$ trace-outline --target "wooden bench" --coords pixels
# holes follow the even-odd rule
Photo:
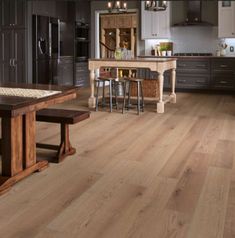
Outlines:
[[[55,145],[40,143],[36,143],[36,147],[41,148],[53,150],[57,150],[57,154],[55,160],[58,163],[62,161],[66,156],[74,154],[76,151],[76,149],[72,147],[69,138],[69,124],[75,124],[79,122],[89,118],[90,116],[90,112],[88,111],[81,111],[62,109],[47,108],[42,110],[37,111],[36,116],[36,120],[39,121],[53,123],[59,123],[61,128],[60,131],[60,136],[61,138],[60,145]]]

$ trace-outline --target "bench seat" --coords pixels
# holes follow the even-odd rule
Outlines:
[[[55,162],[60,162],[65,159],[68,155],[73,155],[76,151],[76,149],[72,147],[69,138],[69,124],[75,124],[79,122],[89,118],[90,116],[90,112],[88,111],[81,111],[64,109],[46,108],[48,109],[44,109],[37,111],[36,115],[36,119],[37,121],[53,123],[59,123],[61,128],[60,131],[60,136],[61,138],[60,145],[55,145],[40,143],[36,143],[37,148],[41,148],[55,150],[57,151],[57,154],[55,158]]]

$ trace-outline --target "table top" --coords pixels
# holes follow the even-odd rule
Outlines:
[[[150,58],[152,57],[145,58],[141,57],[134,57],[136,58],[128,59],[120,59],[120,60],[112,58],[92,58],[88,60],[91,61],[108,61],[112,62],[114,61],[121,62],[119,61],[130,62],[168,62],[177,60],[176,56],[174,59],[174,57],[168,58],[154,57]]]
[[[7,84],[0,84],[0,87],[4,87],[16,89],[29,89],[46,90],[50,92],[57,91],[56,93],[37,98],[38,97],[31,97],[23,96],[25,97],[17,96],[12,96],[0,95],[0,117],[11,117],[26,113],[26,112],[39,110],[41,109],[57,103],[61,103],[64,101],[76,98],[76,94],[78,87],[70,86],[45,85],[39,84],[23,84],[9,83]]]

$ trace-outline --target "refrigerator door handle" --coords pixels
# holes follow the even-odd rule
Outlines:
[[[49,23],[49,57],[53,56],[52,55],[52,25],[50,21]]]
[[[60,48],[60,21],[58,18],[57,22],[58,26],[58,33],[57,31],[58,37],[58,43],[57,41],[58,45],[58,65],[60,62],[60,53],[61,55]]]

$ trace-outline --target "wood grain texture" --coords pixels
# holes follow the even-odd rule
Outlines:
[[[144,113],[139,116],[131,112],[124,115],[119,111],[108,112],[104,111],[92,112],[89,120],[85,120],[77,124],[70,126],[70,141],[76,147],[77,153],[60,164],[51,164],[48,169],[40,173],[36,173],[18,183],[7,193],[0,197],[0,237],[11,238],[121,238],[233,238],[235,234],[235,202],[235,177],[234,148],[235,138],[233,134],[235,126],[235,98],[230,95],[216,95],[177,93],[177,104],[169,104],[164,114],[159,115],[154,112],[155,105],[146,102]],[[55,144],[59,143],[59,125],[41,122],[36,125],[37,140],[44,143]],[[86,110],[90,90],[80,90],[79,99],[59,105],[65,109]],[[47,157],[47,152],[39,150],[40,155]]]
[[[18,117],[10,118],[3,118],[2,121],[2,136],[6,139],[2,140],[2,158],[3,156],[2,164],[3,176],[10,176],[10,177],[15,175],[23,170],[23,133],[22,135],[23,129],[22,130],[23,126],[22,118],[23,117],[19,116]]]
[[[24,126],[23,135],[23,142],[25,146],[24,147],[24,153],[23,151],[24,157],[24,167],[27,168],[28,168],[36,163],[36,150],[35,143],[36,143],[35,139],[36,127],[35,122],[36,124],[35,112],[28,112],[30,113],[26,113],[23,117],[23,128]]]

